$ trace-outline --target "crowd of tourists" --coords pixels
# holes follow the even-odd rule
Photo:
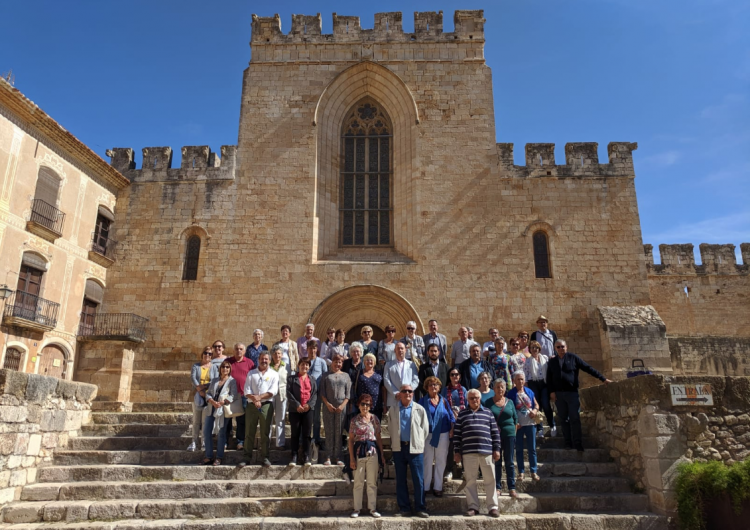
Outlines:
[[[504,464],[508,495],[516,497],[516,481],[526,479],[524,448],[527,454],[530,480],[539,481],[535,439],[562,434],[565,447],[583,451],[578,392],[578,375],[580,369],[608,384],[609,380],[568,349],[566,342],[549,329],[547,317],[540,315],[534,333],[523,331],[506,341],[495,328],[489,330],[490,340],[481,345],[474,341],[472,328],[462,326],[450,347],[436,320],[430,320],[428,335],[416,335],[416,322],[407,322],[405,336],[397,340],[392,324],[385,328],[386,339],[375,342],[371,326],[361,327],[361,341],[345,344],[346,330],[328,328],[325,341],[315,337],[315,325],[307,324],[304,336],[292,341],[290,325],[281,326],[280,339],[267,348],[262,330],[256,329],[250,346],[238,342],[229,356],[221,339],[204,349],[190,376],[195,392],[193,407],[193,440],[188,450],[197,451],[202,443],[205,454],[204,465],[221,465],[234,427],[236,450],[244,452],[240,468],[251,462],[255,448],[261,465],[270,467],[270,448],[272,439],[278,449],[286,446],[285,424],[288,418],[291,432],[289,466],[312,465],[314,456],[325,465],[340,465],[354,480],[354,518],[363,510],[363,492],[366,483],[369,514],[377,518],[377,481],[387,463],[381,439],[381,421],[388,423],[400,516],[428,517],[425,495],[443,496],[443,482],[460,469],[463,473],[469,516],[479,514],[478,479],[482,476],[489,516],[498,517],[498,497],[502,490],[502,469]],[[407,490],[407,469],[412,474],[413,504]],[[325,441],[321,436],[321,423],[324,427]]]

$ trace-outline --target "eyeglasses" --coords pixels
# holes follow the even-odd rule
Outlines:
[[[413,394],[413,390],[401,390],[400,392],[402,393],[409,394]]]
[[[223,348],[225,347],[222,345],[213,345],[212,348],[216,349]]]
[[[386,331],[386,333],[395,333],[395,331],[393,330],[390,330]]]
[[[366,407],[370,408],[371,407],[371,403],[369,402],[364,402],[359,404],[360,407]]]
[[[211,355],[211,352],[202,352],[202,355]]]
[[[480,400],[480,397],[474,396],[472,396],[468,398],[470,401]]]
[[[417,328],[412,327],[408,327],[405,329],[412,331],[413,331]]]
[[[566,346],[560,345],[554,347],[557,349],[562,349],[566,348]]]

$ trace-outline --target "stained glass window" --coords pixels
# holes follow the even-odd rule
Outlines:
[[[341,242],[342,246],[391,246],[392,211],[391,188],[391,145],[392,129],[389,118],[380,105],[370,98],[365,98],[351,108],[346,117],[342,132],[342,156],[339,205]]]

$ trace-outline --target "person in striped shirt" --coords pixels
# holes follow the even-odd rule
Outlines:
[[[458,464],[462,459],[466,484],[465,486],[468,506],[467,516],[477,515],[480,507],[477,486],[478,471],[481,469],[484,482],[485,493],[490,517],[499,518],[497,490],[495,488],[495,473],[494,462],[500,459],[501,444],[499,431],[493,414],[481,405],[481,393],[475,389],[468,391],[468,407],[460,412],[456,421],[454,429],[454,458]]]

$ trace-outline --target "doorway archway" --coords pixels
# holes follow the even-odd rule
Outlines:
[[[413,320],[417,326],[416,333],[422,336],[425,332],[421,319],[412,305],[403,297],[394,291],[377,285],[359,285],[345,288],[333,293],[320,303],[312,313],[308,321],[314,323],[317,329],[327,329],[331,327],[347,331],[347,343],[350,330],[359,329],[364,325],[370,325],[375,332],[377,327],[381,331],[390,324],[396,327],[396,339],[406,335],[406,323]],[[378,340],[374,333],[373,339]],[[359,331],[356,338],[360,338]]]

